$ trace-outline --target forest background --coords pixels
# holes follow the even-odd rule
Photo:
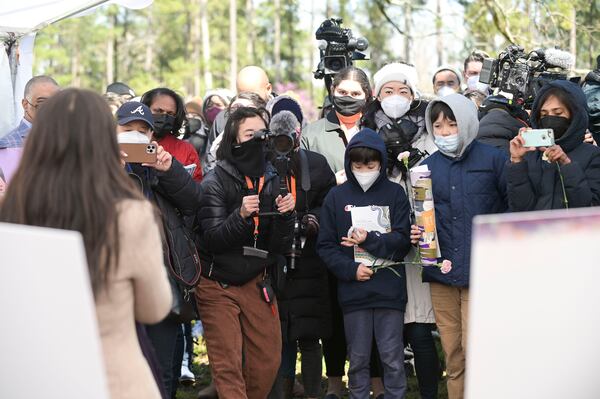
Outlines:
[[[573,74],[584,75],[586,71],[595,68],[596,58],[600,53],[600,0],[327,0],[318,2],[314,0],[155,0],[151,6],[142,10],[131,10],[114,6],[104,7],[90,15],[61,21],[40,31],[36,37],[34,74],[50,74],[63,86],[87,87],[102,93],[109,82],[120,81],[128,83],[138,95],[151,88],[162,85],[172,88],[188,99],[201,96],[210,88],[234,88],[235,75],[241,67],[252,64],[262,66],[268,73],[277,93],[295,91],[313,120],[316,116],[316,104],[320,104],[324,94],[323,82],[312,78],[319,59],[318,46],[314,33],[323,20],[330,17],[342,17],[344,26],[352,29],[355,36],[368,38],[370,59],[356,64],[372,73],[389,61],[402,60],[415,64],[419,73],[419,89],[425,92],[431,92],[431,75],[438,65],[451,64],[462,70],[462,60],[475,48],[495,56],[510,43],[522,45],[526,50],[557,46],[577,56]]]

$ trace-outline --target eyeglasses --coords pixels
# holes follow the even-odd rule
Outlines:
[[[30,101],[26,99],[27,103],[37,111],[40,105],[42,105],[42,103],[34,104],[30,102]]]

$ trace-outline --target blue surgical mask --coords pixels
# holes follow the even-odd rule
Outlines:
[[[442,136],[434,135],[434,141],[436,145],[442,153],[449,155],[455,155],[459,145],[459,140],[458,133],[454,135],[446,136]]]

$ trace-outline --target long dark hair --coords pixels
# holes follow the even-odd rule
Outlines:
[[[264,121],[266,128],[268,128],[270,119],[268,111],[263,108],[241,107],[234,110],[228,117],[224,130],[222,140],[217,151],[217,159],[221,160],[225,159],[230,160],[232,159],[232,148],[236,141],[237,135],[239,131],[240,124],[245,120],[249,118],[259,117]]]
[[[20,165],[10,183],[0,210],[0,220],[5,222],[79,231],[83,237],[92,287],[95,294],[105,285],[111,266],[118,264],[119,236],[117,204],[124,199],[143,199],[120,164],[120,155],[116,135],[116,125],[106,101],[99,95],[87,90],[75,89],[66,89],[53,96],[40,108],[25,145]]]
[[[183,124],[186,119],[186,111],[184,103],[181,97],[174,91],[168,88],[161,87],[155,88],[143,94],[143,95],[140,101],[141,102],[150,108],[154,100],[158,96],[165,95],[171,97],[174,101],[176,105],[175,120],[173,129],[172,134],[177,136]]]

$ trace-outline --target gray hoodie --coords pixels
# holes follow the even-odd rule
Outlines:
[[[448,105],[454,114],[458,127],[459,144],[455,153],[448,153],[439,149],[443,154],[453,158],[457,158],[461,157],[468,146],[476,139],[479,128],[479,123],[476,105],[472,101],[460,94],[452,94],[447,96],[431,101],[426,110],[425,119],[427,129],[433,136],[433,124],[431,121],[431,109],[437,102],[442,102]]]

